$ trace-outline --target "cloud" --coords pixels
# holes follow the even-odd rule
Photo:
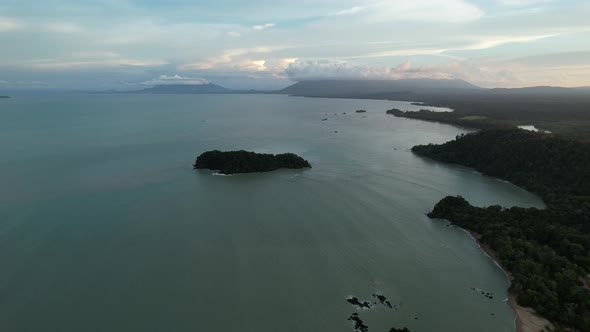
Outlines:
[[[21,88],[25,87],[30,88],[35,87],[39,87],[47,85],[47,83],[42,81],[14,81],[0,80],[0,87],[5,88]]]
[[[101,51],[82,51],[78,52],[71,53],[71,57],[76,58],[120,58],[120,54],[116,53],[117,52]]]
[[[397,79],[408,78],[408,74],[411,64],[409,61],[403,63],[395,67],[383,66],[372,66],[361,64],[355,64],[344,61],[336,61],[323,60],[319,61],[296,61],[289,64],[285,71],[288,77],[295,81],[330,79]]]
[[[556,0],[499,0],[500,3],[504,5],[511,6],[525,6],[534,5],[542,3],[547,3],[555,1]]]
[[[406,61],[394,67],[388,66],[372,66],[345,62],[323,61],[298,61],[291,64],[285,71],[288,77],[295,81],[330,79],[376,79],[387,80],[424,78],[441,79],[462,79],[477,84],[488,85],[512,83],[518,83],[516,76],[500,67],[490,67],[471,60],[464,60],[460,61],[453,61],[441,64],[414,67],[410,61]]]
[[[366,7],[362,6],[356,6],[354,7],[336,12],[332,15],[338,16],[343,15],[348,15],[355,14],[362,11],[366,9]]]
[[[279,46],[259,46],[252,48],[242,48],[225,50],[221,55],[209,58],[209,59],[202,61],[186,64],[179,66],[179,70],[199,70],[220,69],[224,67],[242,68],[250,72],[253,69],[261,66],[255,62],[260,61],[260,55],[265,54],[284,49],[287,47]],[[244,55],[249,57],[243,59]],[[235,59],[241,57],[241,59]]]
[[[11,31],[20,29],[24,27],[26,25],[22,21],[15,19],[3,17],[0,17],[0,33],[3,32]]]
[[[203,78],[199,78],[185,77],[176,74],[172,76],[165,75],[161,75],[157,78],[139,83],[142,85],[168,85],[172,84],[193,85],[202,85],[209,84],[209,81]]]
[[[384,79],[388,80],[421,78],[444,79],[462,79],[480,86],[489,88],[500,87],[521,87],[538,85],[567,86],[571,87],[588,85],[588,77],[590,77],[590,65],[586,60],[590,52],[570,52],[518,58],[489,58],[453,60],[442,63],[418,66],[413,66],[410,61],[406,61],[394,67],[388,66],[372,66],[341,61],[297,61],[289,65],[285,72],[290,79],[296,81],[328,79]]]
[[[60,22],[58,23],[50,23],[45,25],[42,29],[46,30],[47,31],[55,33],[68,34],[78,33],[83,31],[83,28],[77,24],[64,22]]]
[[[14,65],[25,68],[36,70],[83,70],[95,68],[122,67],[120,66],[135,67],[140,67],[161,66],[169,64],[167,61],[159,60],[147,60],[125,59],[102,60],[88,61],[55,61],[50,59],[48,60],[43,60],[15,63]]]
[[[368,5],[363,8],[363,12],[366,16],[366,19],[373,22],[394,21],[409,21],[432,22],[459,23],[465,23],[474,21],[479,19],[485,14],[479,7],[463,0],[427,0],[417,1],[395,0],[387,0],[385,1],[370,1]]]
[[[182,71],[191,70],[226,70],[243,71],[248,72],[266,70],[267,65],[264,62],[268,63],[271,59],[296,59],[296,57],[290,56],[276,56],[275,53],[289,49],[299,50],[307,48],[314,49],[319,49],[323,45],[289,45],[287,46],[262,46],[251,48],[241,48],[225,50],[221,55],[216,56],[197,62],[180,65],[178,69]],[[524,43],[536,41],[557,36],[559,34],[545,34],[547,35],[513,36],[466,36],[462,37],[462,45],[434,48],[402,48],[352,56],[340,56],[340,58],[345,59],[382,58],[391,57],[424,55],[435,55],[439,56],[449,52],[458,51],[472,51],[492,48],[506,44],[515,43]],[[333,62],[326,67],[335,69],[347,62],[335,63]],[[454,44],[459,43],[455,40]]]
[[[255,30],[262,30],[270,28],[275,26],[275,24],[273,23],[267,23],[265,24],[252,26],[254,27],[251,27]]]
[[[516,43],[526,43],[559,36],[559,34],[546,34],[544,35],[514,36],[483,36],[469,37],[465,38],[473,41],[466,41],[463,45],[434,48],[418,48],[398,49],[386,51],[382,51],[368,54],[363,56],[357,56],[360,58],[401,56],[422,55],[439,55],[446,52],[459,51],[467,51],[482,50],[496,47],[507,44]]]

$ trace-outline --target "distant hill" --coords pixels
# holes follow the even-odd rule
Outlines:
[[[497,94],[522,95],[563,95],[578,94],[590,91],[590,88],[586,87],[576,88],[570,88],[550,86],[534,86],[536,87],[513,88],[498,88],[486,90],[490,93]]]
[[[326,80],[304,81],[296,83],[278,92],[277,93],[301,96],[334,97],[350,97],[384,93],[396,92],[400,94],[433,93],[434,91],[441,93],[446,90],[478,90],[481,88],[462,80],[413,79],[403,79],[399,80]]]
[[[157,85],[151,88],[147,88],[134,93],[164,94],[190,94],[213,93],[230,93],[234,91],[230,90],[218,85],[209,83],[210,84],[196,85],[181,84],[167,85]]]

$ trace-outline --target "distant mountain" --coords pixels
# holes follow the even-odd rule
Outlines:
[[[487,90],[488,93],[496,94],[517,95],[569,95],[578,94],[590,91],[590,88],[586,87],[574,88],[570,88],[550,86],[534,86],[536,87],[512,88],[496,88]]]
[[[413,79],[403,79],[401,80],[326,80],[304,81],[296,83],[278,92],[282,94],[305,96],[332,97],[350,97],[384,93],[389,92],[396,92],[404,94],[443,92],[446,90],[478,90],[481,88],[462,80]]]
[[[183,84],[165,85],[157,85],[151,88],[147,88],[134,93],[162,94],[191,94],[214,93],[230,93],[234,90],[227,89],[221,86],[214,84],[208,83],[210,84],[194,85]]]

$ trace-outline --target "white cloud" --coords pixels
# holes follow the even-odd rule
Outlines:
[[[17,30],[23,28],[25,25],[25,23],[19,20],[11,18],[1,17],[0,18],[0,32],[3,32]]]
[[[504,5],[511,6],[525,6],[534,5],[542,3],[547,3],[555,1],[556,0],[499,0],[500,3]]]
[[[407,78],[411,76],[417,76],[416,72],[410,72],[411,62],[407,61],[395,67],[383,66],[372,66],[361,64],[355,64],[344,61],[336,61],[323,60],[319,61],[296,61],[290,64],[285,71],[288,77],[295,81],[327,79],[398,79]]]
[[[338,15],[348,15],[355,14],[362,11],[366,9],[366,7],[362,6],[356,6],[354,7],[336,12],[332,15],[340,16]]]
[[[69,34],[78,33],[83,31],[83,28],[77,24],[64,22],[60,22],[58,23],[50,23],[46,25],[41,29],[43,29],[50,32],[56,33]]]
[[[234,31],[230,31],[226,33],[228,34],[227,35],[231,37],[238,38],[236,37],[241,37],[241,33]]]
[[[115,59],[111,60],[81,61],[66,61],[44,60],[13,63],[14,65],[25,68],[36,70],[80,70],[96,68],[102,68],[126,66],[140,67],[160,66],[170,64],[166,61],[160,60],[147,60],[125,59]]]
[[[76,58],[120,58],[120,54],[119,54],[115,52],[87,51],[82,51],[80,52],[75,52],[71,54],[71,57]]]
[[[252,26],[254,27],[251,27],[255,30],[262,30],[270,28],[275,26],[275,24],[273,23],[267,23],[265,24]]]
[[[433,22],[458,23],[465,23],[474,21],[479,19],[485,14],[480,8],[463,0],[426,0],[418,1],[396,0],[387,0],[385,1],[374,1],[365,7],[364,13],[369,21],[410,21]]]
[[[6,88],[10,88],[31,87],[36,87],[43,86],[47,85],[47,83],[42,81],[12,81],[0,80],[0,87]]]
[[[459,51],[481,50],[488,49],[507,44],[516,43],[522,43],[533,42],[553,37],[559,36],[559,34],[547,34],[543,35],[517,36],[485,36],[465,37],[465,39],[471,39],[471,41],[467,41],[462,45],[458,46],[454,46],[434,48],[418,48],[398,49],[386,51],[382,51],[368,54],[363,56],[358,56],[357,58],[404,56],[419,55],[439,55],[446,52]]]
[[[177,74],[170,76],[166,75],[162,75],[157,78],[147,81],[142,82],[139,84],[146,85],[168,85],[172,84],[193,85],[202,85],[209,84],[208,80],[201,78],[184,77]]]
[[[463,48],[460,50],[478,50],[487,49],[499,46],[506,44],[515,43],[523,43],[532,42],[540,40],[558,36],[560,34],[546,34],[542,35],[520,36],[512,36],[490,37],[479,37],[479,41]]]
[[[413,67],[411,61],[406,61],[394,67],[386,66],[373,66],[344,62],[322,61],[298,61],[290,65],[285,71],[290,79],[297,81],[327,79],[381,79],[388,80],[420,78],[447,79],[462,79],[477,84],[488,85],[512,83],[518,82],[515,76],[502,68],[489,67],[471,60],[463,60],[434,65]]]
[[[219,69],[222,67],[230,67],[239,68],[243,67],[245,70],[250,71],[254,68],[261,67],[254,62],[260,61],[259,55],[269,53],[280,50],[285,49],[285,47],[269,46],[258,46],[260,47],[248,48],[242,48],[226,50],[220,55],[208,59],[204,61],[186,64],[179,66],[179,70],[198,70]],[[248,58],[242,58],[249,55],[255,57],[254,59]],[[235,59],[241,57],[241,59]]]

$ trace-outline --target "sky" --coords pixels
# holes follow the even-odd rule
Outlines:
[[[590,1],[568,0],[316,0],[198,0],[0,0],[0,89],[33,89],[134,90],[160,84],[205,84],[209,82],[237,89],[278,89],[298,81],[320,79],[387,79],[420,78],[463,79],[482,87],[565,86],[590,86]]]

